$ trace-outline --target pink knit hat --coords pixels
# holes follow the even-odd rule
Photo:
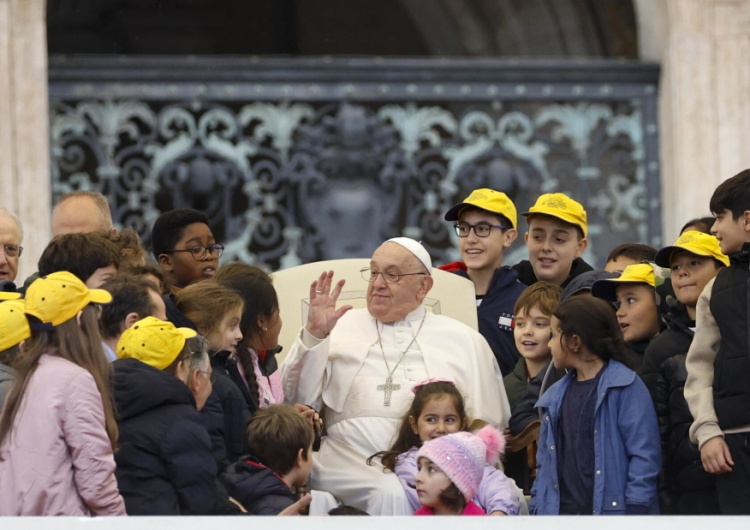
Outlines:
[[[467,432],[460,432],[447,435],[425,442],[418,452],[417,459],[424,457],[432,461],[445,474],[464,496],[467,502],[475,496],[482,479],[484,468],[486,463],[493,465],[497,462],[505,447],[505,439],[501,432],[488,424],[475,434]]]

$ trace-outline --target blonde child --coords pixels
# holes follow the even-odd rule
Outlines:
[[[103,353],[96,308],[91,303],[110,303],[111,295],[103,290],[87,288],[82,281],[69,272],[55,272],[34,281],[27,290],[24,308],[31,330],[25,353],[16,366],[17,374],[6,400],[0,421],[0,516],[29,515],[125,515],[125,505],[118,491],[113,453],[119,435],[110,392],[110,366]]]
[[[625,347],[617,320],[605,301],[588,296],[571,298],[561,304],[553,314],[549,343],[555,368],[571,370],[544,393],[537,404],[543,414],[537,456],[537,476],[531,491],[530,513],[540,515],[579,514],[614,515],[658,513],[657,482],[661,459],[659,431],[653,404],[647,389],[638,376],[618,361],[625,356]]]
[[[412,509],[416,510],[421,506],[414,486],[418,468],[417,452],[424,442],[450,434],[466,430],[469,424],[463,397],[453,382],[446,380],[434,379],[418,384],[413,388],[414,398],[411,407],[404,416],[395,441],[390,450],[378,453],[369,459],[368,463],[379,456],[385,469],[395,472],[401,481]],[[515,485],[503,472],[490,465],[486,465],[476,492],[475,503],[488,513],[495,515],[518,515],[520,502]]]
[[[213,354],[224,351],[234,353],[243,337],[240,327],[240,323],[244,306],[243,300],[234,292],[210,280],[188,285],[176,295],[176,306],[195,326],[197,332],[209,341],[209,351]]]
[[[529,381],[537,377],[542,377],[551,357],[549,346],[550,319],[560,300],[562,289],[558,286],[542,280],[524,290],[516,302],[514,309],[515,317],[515,323],[513,333],[516,347],[521,357],[511,373],[504,377],[504,384],[511,408],[511,413],[515,412],[516,405],[527,389]]]
[[[488,425],[479,430],[476,435],[468,432],[453,433],[424,442],[417,455],[418,471],[415,481],[417,494],[422,507],[416,511],[414,515],[486,515],[485,511],[471,500],[476,494],[483,477],[485,468],[496,463],[505,443],[503,436],[497,429]]]
[[[240,326],[244,305],[243,300],[233,291],[211,280],[206,280],[188,285],[175,295],[176,306],[182,314],[190,320],[198,332],[208,340],[213,377],[213,387],[211,395],[201,414],[211,438],[212,451],[220,472],[247,451],[244,433],[245,427],[255,410],[254,403],[237,367],[236,350],[243,338]]]

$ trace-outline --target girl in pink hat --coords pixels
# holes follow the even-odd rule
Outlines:
[[[505,443],[503,436],[497,429],[489,425],[484,427],[475,435],[468,432],[454,433],[425,442],[419,451],[417,457],[419,471],[416,476],[416,491],[422,507],[414,515],[486,515],[485,511],[473,501],[483,477],[485,466],[495,464]]]

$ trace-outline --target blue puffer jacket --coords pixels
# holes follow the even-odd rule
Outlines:
[[[595,464],[593,513],[597,515],[658,514],[657,478],[661,465],[660,439],[657,419],[648,390],[634,372],[612,359],[605,367],[599,381],[594,423],[595,449],[594,460]],[[549,389],[539,400],[536,406],[542,409],[542,421],[537,456],[537,477],[531,492],[530,513],[541,515],[558,515],[560,505],[557,452],[560,410],[563,398],[575,374],[571,372]]]

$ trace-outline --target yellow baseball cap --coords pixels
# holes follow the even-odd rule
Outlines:
[[[657,265],[664,267],[670,267],[670,261],[674,252],[680,250],[685,250],[698,256],[709,257],[724,264],[725,266],[729,266],[730,262],[729,257],[722,253],[718,239],[713,235],[697,231],[687,231],[682,233],[672,246],[665,247],[658,251],[654,260]]]
[[[662,283],[664,278],[661,269],[657,271],[654,265],[647,263],[640,263],[627,266],[623,271],[619,277],[599,280],[593,283],[591,290],[591,294],[596,297],[611,301],[616,301],[616,289],[618,284],[627,283],[642,283],[654,288]]]
[[[7,291],[0,291],[0,301],[2,301],[17,300],[21,298],[21,294],[17,292]]]
[[[29,338],[31,334],[28,321],[24,312],[24,300],[13,300],[0,303],[0,351],[4,351],[17,345],[24,340]]]
[[[24,311],[28,315],[35,317],[43,323],[57,326],[73,318],[90,303],[106,304],[112,301],[112,295],[104,289],[90,289],[77,277],[68,271],[60,271],[35,279],[26,291]],[[30,327],[35,327],[33,322]]]
[[[504,193],[488,188],[475,189],[462,203],[455,205],[448,210],[444,217],[445,221],[458,221],[461,210],[469,206],[473,206],[494,213],[501,215],[507,219],[511,224],[511,228],[517,228],[517,211],[515,206],[511,199]]]
[[[165,321],[150,316],[136,322],[122,334],[117,346],[116,353],[119,359],[133,358],[160,370],[164,369],[173,363],[183,349],[187,339],[195,337],[198,333],[190,328],[181,327],[177,328],[171,322]]]
[[[533,214],[542,214],[554,217],[579,227],[582,231],[583,237],[587,237],[587,215],[585,210],[581,204],[562,193],[551,193],[541,195],[527,213],[521,214],[526,217]]]

